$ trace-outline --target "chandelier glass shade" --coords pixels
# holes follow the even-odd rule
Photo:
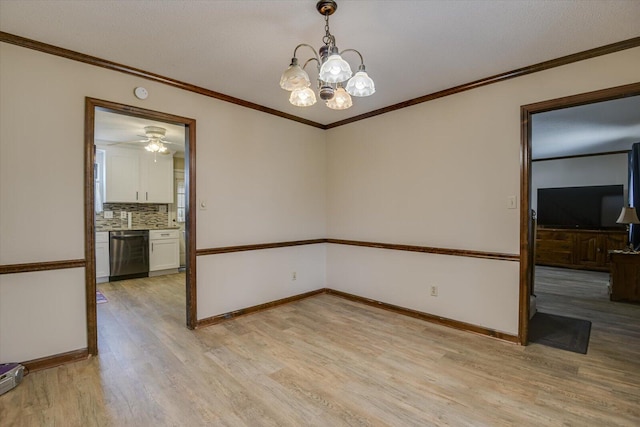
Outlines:
[[[284,73],[282,74],[280,84],[281,88],[289,91],[310,86],[310,80],[308,74],[298,65],[297,58],[293,58],[292,63]]]
[[[375,91],[375,86],[373,81],[367,74],[364,70],[363,66],[361,71],[360,69],[348,82],[346,88],[347,92],[354,96],[362,97],[372,95]]]
[[[352,99],[348,92],[342,87],[338,87],[335,91],[333,98],[327,101],[327,106],[332,109],[337,110],[342,110],[350,108],[352,105]]]
[[[323,81],[329,83],[337,83],[346,81],[353,75],[349,64],[338,54],[332,54],[321,66],[318,78]]]
[[[317,102],[315,92],[308,87],[303,87],[292,90],[290,97],[290,103],[296,106],[302,107],[311,106]]]
[[[311,87],[311,81],[308,74],[304,69],[309,63],[315,61],[318,73],[317,86],[319,97],[326,102],[327,107],[338,110],[346,109],[352,106],[351,96],[362,97],[372,95],[375,91],[375,86],[373,81],[366,72],[362,55],[356,49],[347,49],[340,52],[335,43],[335,38],[329,31],[329,16],[334,13],[337,8],[336,2],[332,0],[321,0],[316,3],[316,8],[325,18],[325,35],[322,40],[324,44],[317,52],[311,45],[303,44],[296,46],[290,66],[283,73],[280,80],[280,88],[292,92],[289,99],[291,104],[302,107],[310,106],[316,103],[316,96]],[[354,75],[348,62],[343,59],[342,55],[348,52],[353,52],[357,54],[360,60],[358,72]],[[297,51],[302,46],[310,47],[314,56],[308,59],[302,67],[298,64]]]

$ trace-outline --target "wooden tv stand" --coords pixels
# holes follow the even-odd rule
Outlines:
[[[634,252],[610,251],[611,262],[610,285],[610,301],[619,301],[640,302],[640,252]]]
[[[603,230],[569,229],[538,227],[536,233],[535,264],[540,265],[609,272],[610,265],[609,251],[623,249],[627,241],[627,232],[623,230]]]

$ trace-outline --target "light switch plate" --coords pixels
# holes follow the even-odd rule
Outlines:
[[[113,211],[106,211],[106,209],[103,213],[103,217],[106,219],[113,219]]]
[[[206,210],[207,208],[207,201],[205,200],[200,200],[199,203],[199,209],[202,210]]]
[[[517,207],[517,196],[509,196],[507,202],[507,208],[510,209],[516,209]]]

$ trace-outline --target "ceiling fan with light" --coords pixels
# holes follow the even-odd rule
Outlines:
[[[154,154],[154,161],[156,161],[155,156],[159,153],[165,155],[172,155],[179,151],[181,146],[180,142],[175,142],[166,140],[167,129],[160,126],[144,126],[144,135],[137,135],[143,138],[135,141],[113,141],[101,140],[101,144],[112,145],[118,145],[122,144],[131,145],[145,144],[144,149]],[[171,149],[166,145],[173,145],[176,149]]]
[[[159,126],[144,126],[144,135],[137,135],[145,139],[135,141],[117,142],[107,143],[107,145],[132,144],[138,144],[143,143],[145,144],[144,149],[152,153],[158,153],[167,155],[172,153],[166,145],[174,144],[178,145],[180,144],[165,139],[166,137],[166,129]]]
[[[168,154],[168,150],[165,144],[174,144],[170,141],[165,140],[166,129],[158,126],[147,126],[144,127],[146,139],[137,142],[147,143],[145,149],[150,152],[155,153]]]

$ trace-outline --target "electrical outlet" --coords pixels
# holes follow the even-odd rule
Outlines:
[[[121,213],[120,218],[123,219],[127,219],[127,212],[125,211],[121,211]]]
[[[291,279],[292,281],[296,281],[297,279],[297,274],[294,270],[294,272],[292,272]]]
[[[105,210],[104,213],[104,218],[107,219],[113,219],[113,211],[109,211]]]
[[[438,295],[438,287],[436,286],[431,286],[430,291],[431,296],[437,297]]]

